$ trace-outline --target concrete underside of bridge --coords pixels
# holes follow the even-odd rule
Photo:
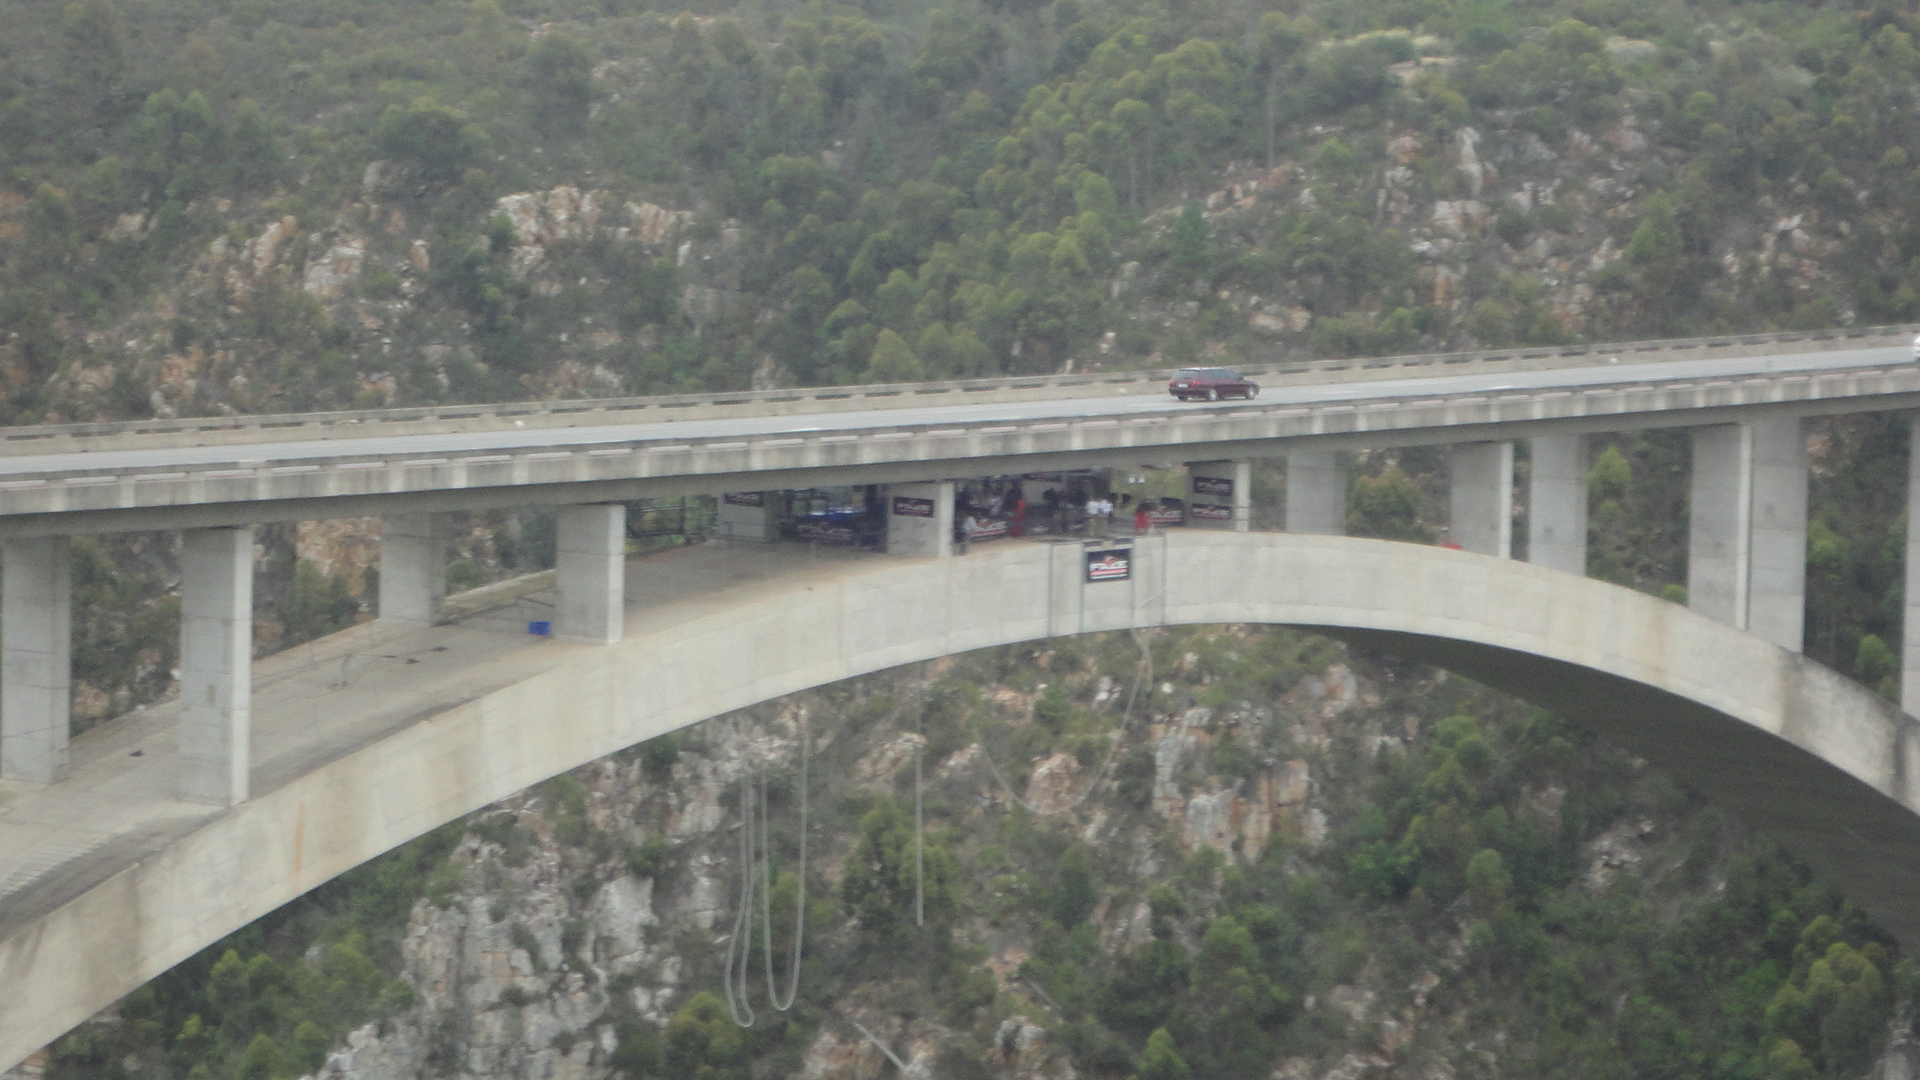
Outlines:
[[[1667,601],[1558,571],[1461,551],[1341,537],[1197,532],[1135,541],[1130,579],[1089,582],[1081,544],[997,543],[953,559],[850,559],[760,581],[750,590],[686,591],[668,607],[627,606],[626,640],[608,647],[550,646],[539,663],[488,659],[489,667],[519,674],[405,713],[294,770],[256,763],[252,801],[197,817],[129,860],[0,902],[0,1069],[212,942],[319,884],[430,829],[565,770],[688,724],[785,694],[920,660],[1062,634],[1168,624],[1291,623],[1440,665],[1592,726],[1767,831],[1837,885],[1911,949],[1920,941],[1920,734],[1913,719],[1824,667]],[[685,574],[725,551],[713,545],[635,564],[629,578]]]

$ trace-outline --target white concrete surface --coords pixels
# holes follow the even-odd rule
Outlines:
[[[68,762],[71,690],[71,571],[68,541],[64,538],[39,538],[10,541],[0,547],[0,777],[46,784],[64,777]]]
[[[952,554],[954,521],[955,485],[951,482],[888,485],[881,494],[887,505],[887,526],[886,549],[888,554],[913,557],[942,557]]]
[[[1539,437],[1530,441],[1527,510],[1529,563],[1584,576],[1587,568],[1588,506],[1587,465],[1584,450],[1584,439],[1579,434]]]
[[[1695,429],[1691,434],[1692,462],[1690,492],[1688,563],[1688,603],[1693,610],[1739,629],[1747,628],[1751,554],[1752,488],[1753,462],[1752,429],[1743,423]]]
[[[1251,470],[1249,461],[1194,461],[1187,464],[1189,476],[1189,524],[1240,532],[1251,530]],[[1194,504],[1227,508],[1230,516],[1224,522],[1195,517],[1192,511]]]
[[[441,620],[446,588],[447,552],[453,529],[447,514],[437,513],[391,515],[382,519],[379,577],[379,618],[394,622],[434,626]]]
[[[1286,478],[1284,512],[1284,528],[1289,533],[1323,535],[1345,535],[1347,480],[1334,451],[1300,448],[1286,453]]]
[[[721,539],[746,542],[769,542],[777,539],[773,500],[777,493],[769,491],[724,493],[716,501],[716,535]]]
[[[556,578],[557,598],[552,631],[563,640],[605,645],[620,640],[623,624],[627,541],[625,505],[617,503],[562,507],[556,516]]]
[[[501,633],[472,625],[409,628],[373,623],[262,662],[257,797],[226,811],[181,804],[170,797],[169,709],[117,720],[76,740],[74,781],[52,787],[0,781],[0,868],[29,867],[0,880],[0,988],[0,1066],[6,1066],[222,935],[404,840],[555,774],[667,731],[783,694],[910,662],[1062,632],[1174,623],[1283,623],[1310,627],[1436,662],[1592,726],[1737,812],[1813,866],[1911,949],[1920,939],[1920,742],[1914,721],[1852,682],[1793,653],[1646,594],[1526,564],[1433,547],[1319,536],[1187,532],[1135,543],[1132,580],[1084,585],[1082,544],[999,543],[960,558],[811,558],[804,549],[718,545],[673,551],[630,577],[625,639],[610,647],[568,645],[519,633],[524,612],[500,614]]]
[[[1449,538],[1463,550],[1510,558],[1512,547],[1513,444],[1507,441],[1455,444],[1451,449],[1449,492],[1450,496]]]
[[[1797,652],[1803,648],[1804,628],[1809,473],[1806,437],[1800,419],[1793,417],[1771,417],[1752,422],[1752,475],[1748,629],[1763,639]]]
[[[179,792],[183,799],[226,805],[236,804],[248,799],[251,768],[253,538],[252,528],[190,530],[183,535],[180,634]]]

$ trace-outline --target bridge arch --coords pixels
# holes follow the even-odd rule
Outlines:
[[[46,912],[0,925],[0,1068],[9,1065],[199,949],[319,884],[432,828],[568,769],[668,731],[785,694],[916,661],[1062,634],[1165,624],[1274,623],[1312,629],[1447,667],[1591,726],[1745,816],[1834,882],[1909,948],[1920,941],[1920,723],[1832,670],[1670,602],[1558,571],[1461,551],[1342,537],[1219,532],[1148,538],[1135,543],[1129,578],[1088,582],[1081,545],[1009,544],[960,558],[868,560],[776,581],[749,602],[719,606],[653,629],[630,614],[627,640],[608,647],[574,647],[570,660],[540,675],[423,719],[263,793]],[[646,563],[639,572],[671,572],[670,565]]]

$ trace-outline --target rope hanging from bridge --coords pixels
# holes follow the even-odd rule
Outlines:
[[[750,1003],[750,967],[756,893],[760,906],[765,974],[769,1002],[776,1011],[789,1011],[797,998],[803,949],[807,893],[806,870],[808,803],[808,731],[804,711],[800,719],[800,760],[797,790],[799,809],[798,866],[795,921],[784,1002],[774,972],[770,817],[767,776],[751,768],[742,776],[740,795],[741,816],[740,835],[741,888],[739,905],[727,946],[723,976],[723,990],[731,1019],[740,1027],[752,1027],[758,1019]]]
[[[1109,771],[1133,718],[1133,714],[1142,686],[1152,683],[1153,665],[1149,644],[1151,629],[1136,629],[1131,632],[1141,653],[1135,676],[1106,754],[1085,789],[1069,803],[1055,809],[1044,809],[1030,804],[1010,784],[983,745],[982,756],[999,785],[1017,805],[1038,816],[1050,816],[1072,811],[1085,802],[1099,786]]]
[[[924,843],[922,762],[925,744],[923,731],[924,711],[923,707],[916,711],[915,727],[918,740],[915,747],[914,761],[914,832],[915,870],[915,906],[916,926],[924,927]]]

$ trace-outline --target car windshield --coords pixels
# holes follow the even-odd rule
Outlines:
[[[1176,373],[1175,378],[1180,379],[1192,379],[1201,377],[1202,373],[1197,369],[1181,369]]]

